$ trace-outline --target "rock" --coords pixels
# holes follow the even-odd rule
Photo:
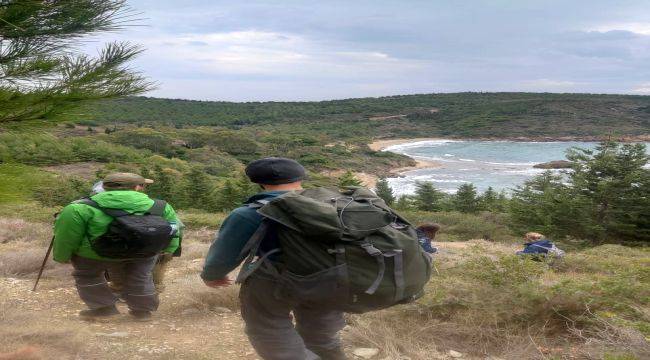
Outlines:
[[[360,357],[364,359],[370,359],[374,357],[379,354],[379,349],[375,348],[357,348],[353,350],[353,354],[358,357]]]
[[[566,160],[559,160],[555,161],[552,161],[544,163],[537,164],[533,166],[534,168],[543,169],[560,169],[571,168],[571,162],[570,162]]]
[[[181,313],[181,315],[186,316],[199,314],[202,312],[198,309],[194,308],[186,308],[188,309],[184,309]]]
[[[454,350],[449,350],[447,354],[453,358],[462,358],[463,356],[463,354]]]
[[[127,332],[114,332],[112,333],[97,333],[94,335],[100,336],[114,338],[125,338],[129,336],[129,333]]]
[[[232,310],[229,309],[224,307],[216,307],[212,309],[212,311],[218,314],[231,313],[232,313]]]

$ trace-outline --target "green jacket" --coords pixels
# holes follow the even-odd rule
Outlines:
[[[55,222],[54,229],[55,237],[53,251],[53,259],[58,262],[68,262],[73,254],[86,258],[100,260],[116,260],[99,256],[91,247],[91,242],[106,232],[113,218],[105,214],[100,210],[85,204],[77,203],[70,203],[60,212]],[[154,202],[145,193],[129,190],[119,190],[103,192],[90,197],[102,207],[122,209],[127,212],[141,214],[150,209]],[[182,233],[182,225],[171,205],[167,204],[163,216],[174,228],[178,229],[177,234],[172,240],[168,248],[163,251],[172,254],[179,246]]]

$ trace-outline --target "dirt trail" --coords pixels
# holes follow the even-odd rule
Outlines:
[[[184,257],[172,261],[166,281],[166,289],[161,295],[161,305],[152,322],[135,322],[128,316],[125,304],[117,303],[122,315],[100,322],[83,322],[76,313],[85,307],[78,297],[67,265],[58,265],[47,270],[37,292],[32,292],[33,274],[17,278],[0,276],[0,353],[13,351],[24,346],[37,346],[45,359],[258,359],[243,331],[243,323],[237,308],[237,287],[222,289],[210,289],[202,285],[197,275],[202,265],[202,258],[209,244],[205,239],[194,239],[189,240]],[[459,243],[441,243],[441,252],[451,257],[457,256],[468,245]],[[354,327],[344,332],[345,351],[351,354],[356,345],[363,345],[353,339]],[[393,358],[379,355],[372,358],[379,360],[389,360]],[[435,356],[430,359],[446,359],[446,356]],[[353,355],[349,359],[359,359]]]
[[[161,295],[161,307],[152,322],[134,322],[127,314],[126,305],[119,303],[118,307],[123,314],[104,322],[85,322],[78,319],[77,312],[84,307],[71,282],[51,288],[46,280],[38,292],[31,292],[32,280],[6,278],[0,280],[0,293],[12,300],[8,310],[17,315],[14,320],[20,319],[27,322],[14,323],[1,325],[15,326],[15,329],[3,329],[3,333],[22,332],[14,348],[1,347],[2,351],[10,351],[21,345],[34,345],[40,347],[45,359],[229,359],[257,359],[243,332],[243,325],[237,312],[198,311],[187,314],[173,313],[171,307],[178,304],[173,284]]]

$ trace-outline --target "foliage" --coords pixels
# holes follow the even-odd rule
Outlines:
[[[442,210],[441,201],[444,197],[444,194],[435,188],[431,182],[417,182],[416,185],[415,195],[413,196],[414,202],[415,207],[419,210],[428,211],[438,211]]]
[[[384,178],[382,178],[377,181],[375,191],[377,195],[381,198],[390,206],[395,202],[395,197],[393,191],[389,185],[387,180]]]
[[[0,164],[0,204],[20,204],[28,202],[33,195],[34,189],[42,186],[52,181],[53,175],[49,173],[41,171],[34,167],[18,164]]]
[[[315,102],[277,102],[237,103],[145,98],[141,97],[107,101],[85,107],[82,112],[103,123],[144,123],[221,126],[233,129],[254,128],[274,131],[277,135],[288,134],[283,142],[278,138],[266,142],[278,147],[276,154],[287,154],[283,150],[307,146],[303,140],[291,140],[305,137],[308,141],[325,133],[332,141],[398,137],[403,138],[414,138],[423,136],[490,137],[496,138],[517,137],[602,136],[606,134],[623,135],[645,134],[650,126],[646,108],[650,108],[650,98],[642,96],[578,94],[504,93],[452,93],[411,95]],[[375,115],[420,114],[429,112],[428,116],[409,116],[388,121],[371,120]],[[301,134],[295,134],[298,126]]]
[[[454,211],[432,212],[408,210],[399,212],[408,220],[415,225],[427,223],[436,223],[442,226],[436,237],[436,241],[463,241],[475,239],[484,239],[502,243],[509,243],[520,242],[520,238],[514,234],[508,226],[508,219],[506,215],[497,213],[483,212],[475,214],[462,213]]]
[[[85,181],[75,177],[67,176],[60,176],[53,181],[36,188],[33,195],[43,205],[52,207],[59,206],[64,206],[75,200],[76,200],[89,195],[89,190],[92,186],[91,182]]]
[[[576,149],[568,153],[568,157],[572,164],[572,171],[565,174],[566,179],[548,172],[529,181],[514,191],[509,210],[513,228],[522,231],[536,230],[558,237],[570,236],[575,238],[590,239],[595,242],[628,240],[633,241],[650,241],[650,170],[643,167],[649,162],[643,144],[627,144],[622,146],[618,144],[606,142],[601,144],[596,151]]]
[[[628,248],[620,246],[606,245],[579,252],[568,253],[564,261],[552,266],[545,263],[512,255],[508,248],[500,248],[478,242],[465,257],[453,259],[441,259],[438,264],[440,275],[431,280],[429,293],[420,302],[426,308],[425,315],[444,320],[452,319],[456,325],[466,325],[482,335],[482,341],[494,341],[501,338],[503,333],[544,333],[555,336],[559,334],[578,334],[597,336],[606,332],[609,337],[614,329],[613,324],[626,327],[628,332],[635,332],[643,337],[649,335],[647,325],[650,319],[644,310],[649,304],[650,285],[649,278],[650,253],[648,249]],[[645,351],[638,348],[629,351]]]
[[[249,197],[260,191],[259,187],[255,184],[251,183],[245,175],[241,174],[234,178],[229,178],[217,189],[216,193],[215,210],[220,211],[229,211],[239,206]]]
[[[473,184],[463,183],[465,184],[460,185],[455,195],[453,196],[452,201],[455,210],[466,213],[476,213],[479,209],[479,199],[477,195],[476,189]]]
[[[98,139],[82,137],[73,137],[60,139],[51,134],[42,132],[25,133],[7,132],[0,135],[0,161],[7,163],[13,162],[31,165],[55,165],[86,161],[109,162],[140,162],[149,152],[138,151],[129,147],[112,144]]]
[[[140,53],[141,49],[126,42],[108,44],[95,59],[81,53],[76,47],[82,37],[98,32],[117,30],[129,22],[131,16],[123,0],[35,1],[22,1],[11,0],[0,2],[0,100],[3,106],[0,110],[0,122],[40,119],[64,111],[72,105],[85,100],[109,98],[140,93],[150,88],[150,84],[140,75],[129,70],[125,64]]]
[[[357,178],[351,170],[347,170],[347,171],[340,176],[339,175],[338,182],[338,186],[340,187],[355,186],[362,186],[362,182]]]

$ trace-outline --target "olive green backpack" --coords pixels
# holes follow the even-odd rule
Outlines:
[[[274,296],[319,308],[361,313],[412,301],[423,295],[423,290],[431,275],[431,257],[420,248],[414,227],[388,207],[383,200],[370,190],[358,187],[342,189],[318,188],[285,193],[269,202],[263,202],[251,205],[266,219],[246,245],[240,256],[247,258],[237,279],[240,283],[257,270],[279,281]],[[271,232],[276,237],[281,248],[266,253],[261,258],[256,258],[260,244]],[[270,255],[280,258],[274,266],[268,259]]]

